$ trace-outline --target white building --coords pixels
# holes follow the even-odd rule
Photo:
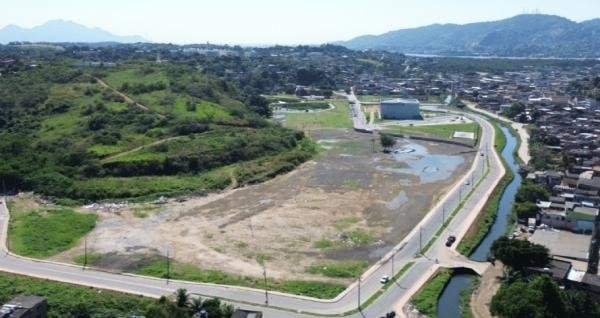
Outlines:
[[[384,119],[411,120],[418,119],[422,119],[420,112],[420,104],[418,100],[414,99],[392,99],[388,100],[382,100],[380,106],[381,114]]]

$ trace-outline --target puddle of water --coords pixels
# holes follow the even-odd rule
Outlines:
[[[426,147],[408,142],[406,144],[392,152],[393,158],[398,162],[404,163],[408,166],[405,168],[392,168],[380,166],[376,167],[380,171],[395,173],[410,174],[420,177],[421,183],[429,183],[441,181],[451,177],[452,173],[464,162],[464,158],[460,156],[437,154],[430,154]]]

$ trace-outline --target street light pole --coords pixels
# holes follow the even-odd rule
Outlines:
[[[422,253],[422,225],[419,229],[419,253]]]
[[[85,267],[87,266],[87,258],[88,260],[87,253],[87,234],[84,238],[84,263],[83,268],[85,271]]]
[[[266,267],[264,261],[262,262],[263,268],[264,283],[265,287],[265,305],[267,306],[269,305],[268,298],[268,285],[267,280]]]
[[[167,246],[166,251],[166,280],[167,284],[169,283],[170,275],[170,260],[169,249]]]
[[[445,223],[445,204],[443,204],[442,209],[442,227],[444,227]]]
[[[391,261],[391,268],[392,266],[391,273],[391,277],[393,278],[395,273],[394,268],[394,260],[395,254],[392,254]]]
[[[358,306],[359,312],[361,309],[361,276],[359,276],[358,279]]]

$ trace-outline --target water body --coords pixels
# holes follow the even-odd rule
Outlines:
[[[501,154],[507,164],[508,168],[512,171],[515,177],[505,190],[500,200],[499,206],[496,219],[485,238],[482,241],[469,258],[475,261],[486,261],[492,244],[498,238],[506,234],[509,218],[514,200],[522,179],[518,172],[518,165],[514,156],[514,152],[517,146],[517,140],[506,127],[500,127],[507,141],[506,145]],[[471,284],[474,279],[474,275],[462,274],[456,274],[452,278],[442,293],[438,302],[438,316],[446,318],[461,318],[460,296],[462,291],[466,290]]]
[[[414,175],[420,178],[421,183],[430,183],[445,180],[452,176],[453,172],[464,162],[463,156],[453,155],[430,154],[425,146],[414,143],[408,142],[392,152],[393,157],[397,162],[406,164],[407,168],[394,168],[376,167],[380,170]]]

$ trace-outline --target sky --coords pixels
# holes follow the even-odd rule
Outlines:
[[[498,20],[519,14],[536,12],[563,16],[575,21],[581,21],[600,17],[600,1],[596,0],[293,0],[95,0],[0,0],[0,27],[11,24],[27,27],[32,27],[54,19],[70,20],[91,27],[98,27],[119,35],[139,35],[151,41],[182,44],[191,43],[245,44],[249,45],[296,44],[317,44],[347,39],[366,34],[380,34],[392,30],[422,26],[437,23],[465,23]]]

